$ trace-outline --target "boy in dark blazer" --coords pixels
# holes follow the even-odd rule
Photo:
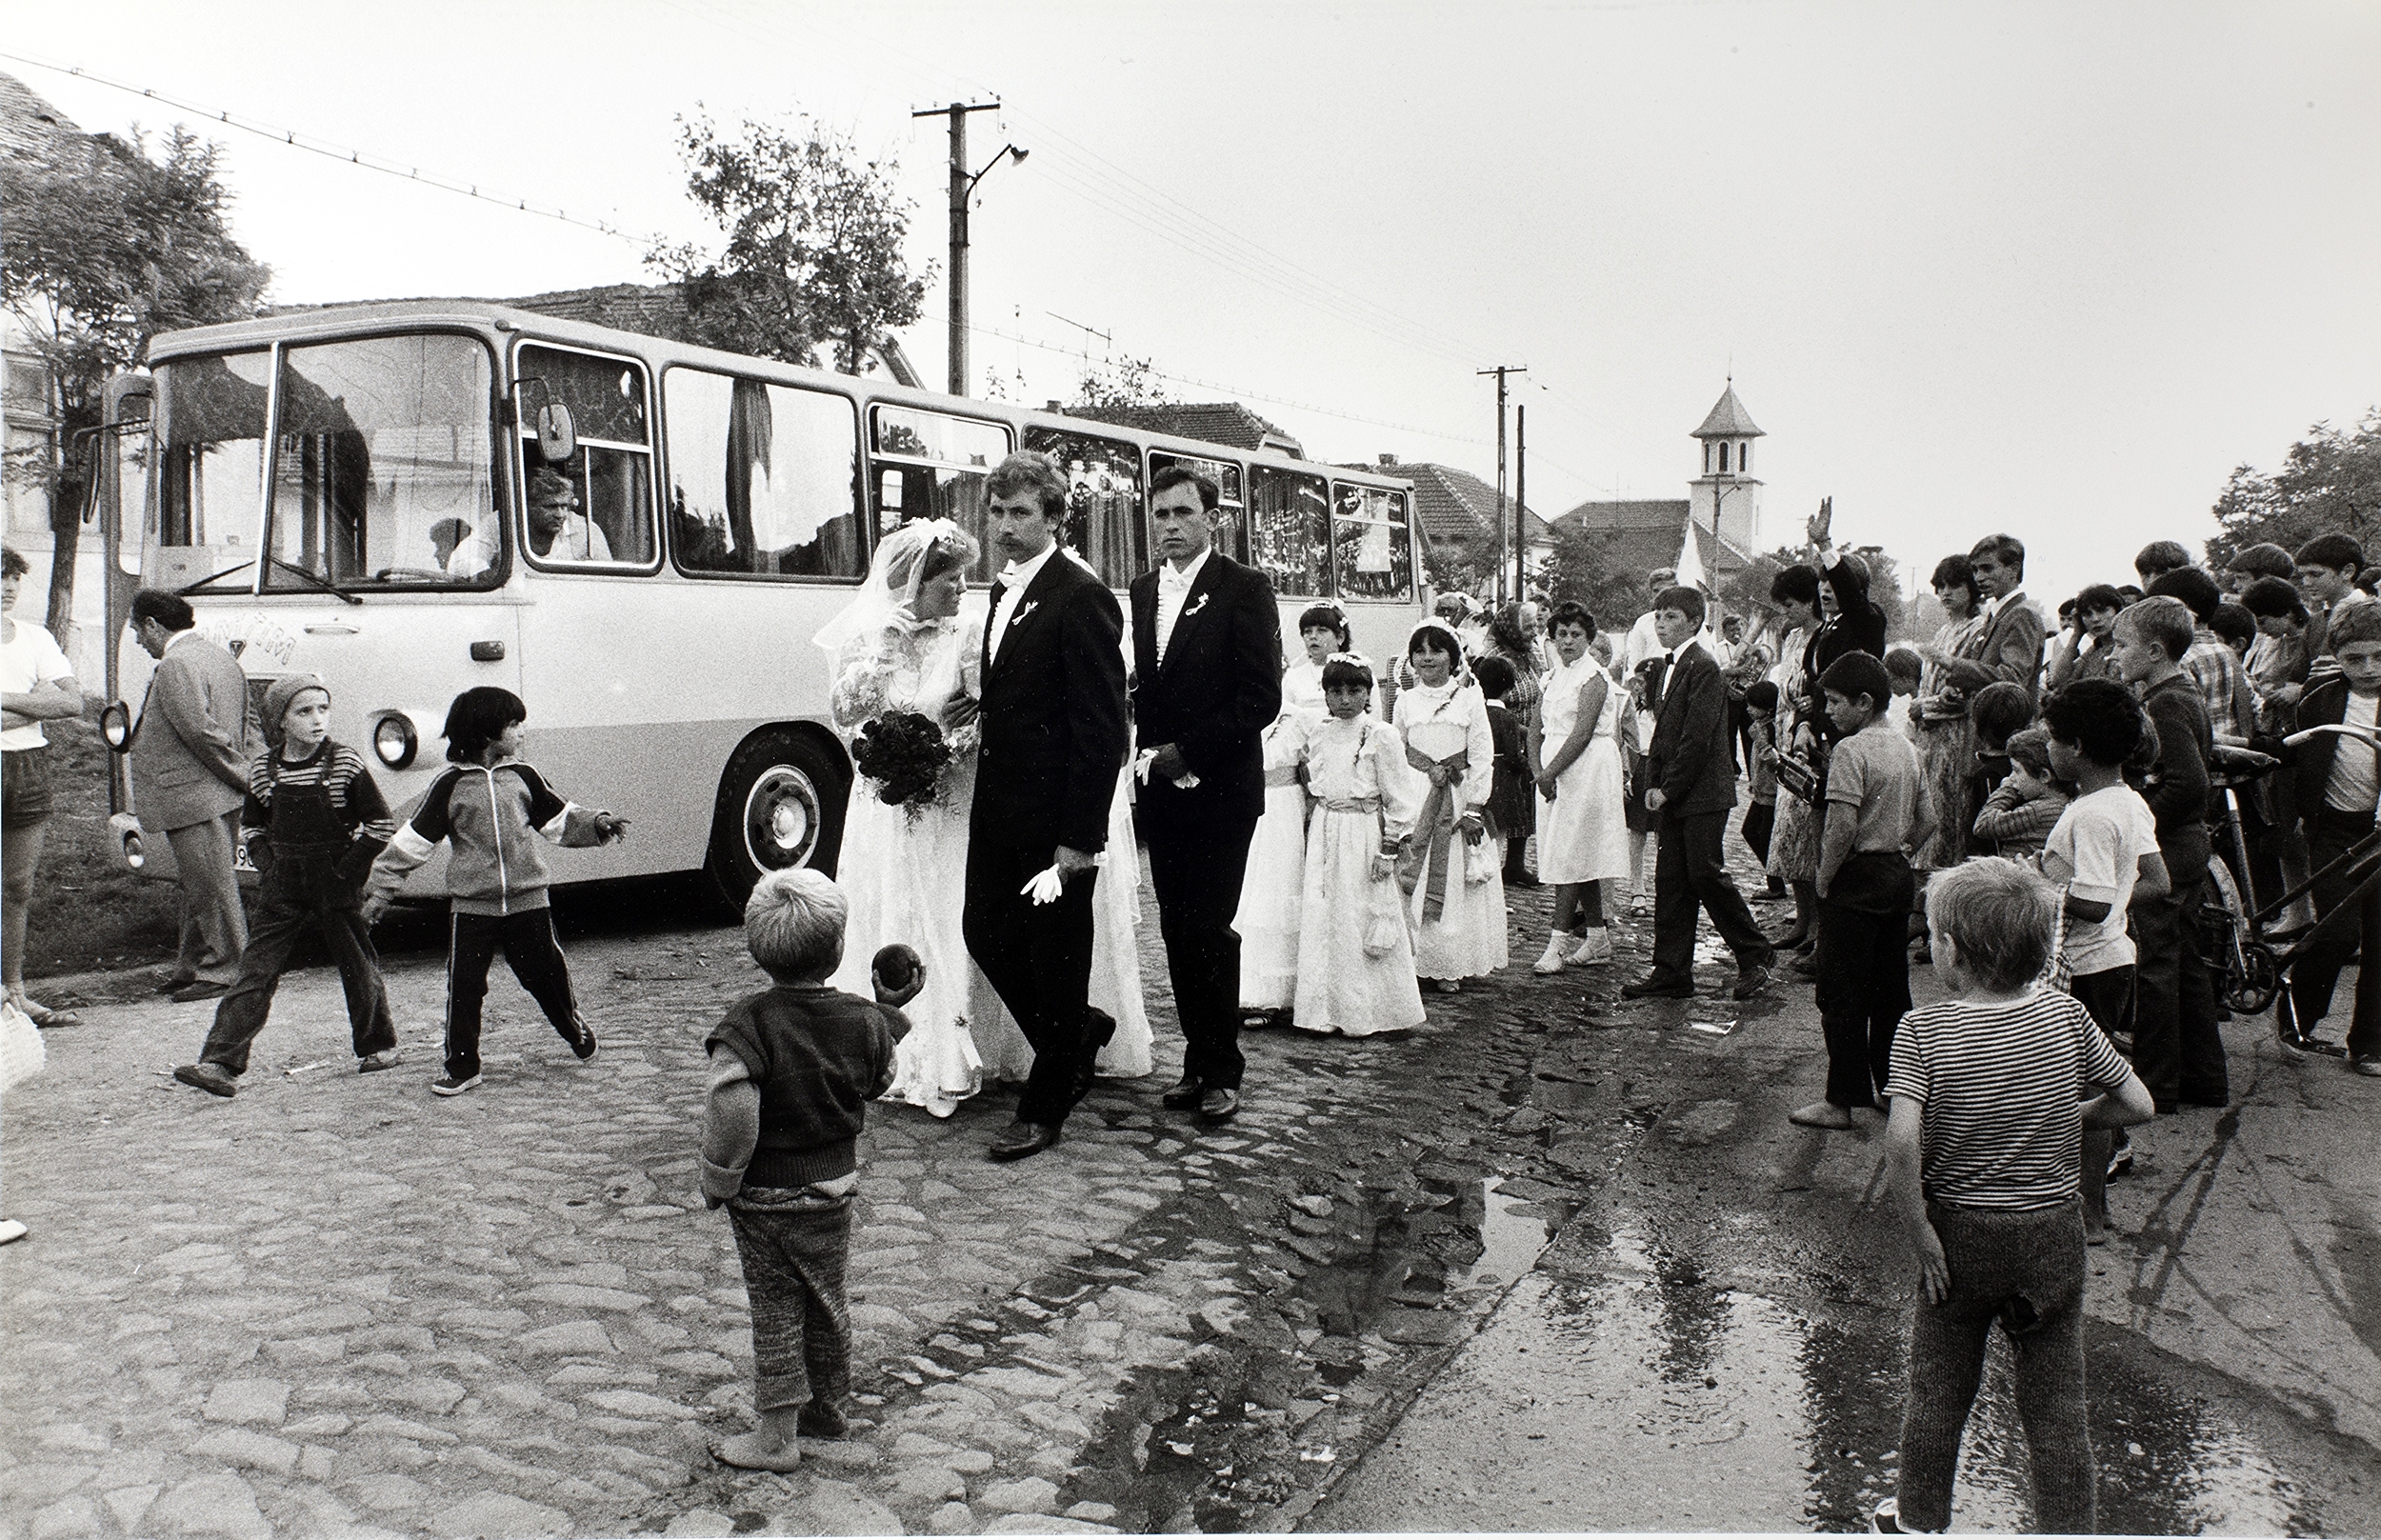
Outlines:
[[[970,840],[963,929],[969,950],[1036,1052],[1015,1120],[990,1148],[994,1160],[1023,1159],[1051,1146],[1082,1089],[1092,949],[1092,895],[1112,797],[1128,742],[1120,610],[1101,580],[1056,547],[1055,534],[1068,513],[1068,482],[1049,456],[1025,451],[1006,458],[988,479],[990,547],[1006,564],[993,587],[982,663],[981,739]],[[1030,891],[1045,872],[1054,872],[1059,890],[1044,898]]]
[[[1183,1078],[1162,1097],[1170,1110],[1197,1109],[1208,1123],[1234,1116],[1245,1066],[1237,1045],[1240,940],[1233,928],[1251,839],[1263,810],[1265,790],[1261,733],[1281,710],[1280,620],[1267,577],[1212,549],[1219,489],[1212,480],[1183,465],[1161,470],[1151,480],[1150,519],[1161,566],[1130,586],[1136,668],[1131,704],[1146,764],[1139,808],[1185,1047]]]
[[[1663,591],[1655,606],[1656,632],[1665,650],[1654,666],[1651,697],[1656,724],[1649,753],[1647,806],[1659,816],[1655,940],[1652,970],[1622,989],[1625,997],[1692,997],[1691,964],[1697,907],[1707,912],[1739,964],[1733,997],[1747,999],[1764,988],[1775,954],[1725,870],[1722,844],[1727,814],[1735,803],[1734,767],[1730,745],[1726,684],[1715,663],[1692,639],[1705,623],[1705,599],[1698,590],[1677,586]]]

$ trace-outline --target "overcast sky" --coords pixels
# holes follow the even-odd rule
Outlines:
[[[1763,429],[1764,543],[1798,538],[1803,515],[1832,493],[1839,531],[1919,567],[2003,528],[2036,551],[2030,590],[2055,596],[2121,573],[2149,538],[2204,539],[2216,492],[2236,463],[2270,466],[2317,419],[2348,424],[2381,398],[2381,210],[2371,157],[2381,137],[2381,4],[1856,4],[1798,0],[1577,5],[767,4],[760,0],[408,3],[330,8],[120,0],[105,10],[0,0],[0,47],[677,241],[705,238],[675,152],[676,114],[816,116],[898,162],[914,208],[910,257],[939,275],[907,347],[930,382],[944,377],[945,121],[909,113],[959,97],[1005,104],[970,124],[975,166],[1013,140],[1032,153],[985,177],[973,219],[975,321],[1032,343],[977,335],[972,373],[1031,402],[1073,394],[1082,349],[1154,359],[1174,399],[1243,398],[1326,459],[1439,459],[1494,477],[1493,386],[1474,370],[1526,364],[1531,506],[1551,516],[1590,496],[1683,497],[1697,425],[1729,376]],[[274,270],[277,301],[510,293],[647,278],[642,245],[420,187],[216,124],[239,236]],[[107,87],[0,59],[89,130],[201,119]]]

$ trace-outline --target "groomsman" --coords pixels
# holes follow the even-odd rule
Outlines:
[[[1054,540],[1069,512],[1070,484],[1049,456],[1025,451],[1006,458],[988,477],[990,545],[1006,564],[993,587],[983,652],[978,768],[967,864],[963,927],[968,949],[1034,1049],[1035,1060],[1013,1122],[989,1149],[993,1160],[1029,1158],[1059,1141],[1062,1125],[1086,1086],[1093,1046],[1086,1036],[1097,869],[1128,740],[1126,686],[1117,603],[1099,579],[1058,549]],[[1057,890],[1037,896],[1030,891],[1053,872]]]
[[[1219,1124],[1236,1114],[1245,1064],[1237,1043],[1240,939],[1232,928],[1251,838],[1263,810],[1265,792],[1261,734],[1281,710],[1280,620],[1268,578],[1212,549],[1220,493],[1215,482],[1185,466],[1159,470],[1151,480],[1150,516],[1160,566],[1130,586],[1136,672],[1131,705],[1146,765],[1139,809],[1185,1048],[1183,1078],[1163,1095],[1164,1106]]]

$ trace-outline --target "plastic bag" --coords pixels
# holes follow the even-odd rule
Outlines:
[[[0,1001],[0,1091],[11,1090],[40,1073],[46,1063],[46,1047],[41,1032],[30,1016],[11,1002]]]

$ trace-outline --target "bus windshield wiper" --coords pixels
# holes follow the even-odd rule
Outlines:
[[[321,590],[335,595],[350,605],[362,606],[362,599],[305,568],[277,557],[270,558],[271,568],[285,570],[301,578]]]
[[[186,585],[175,591],[180,594],[203,593],[210,591],[210,585],[242,571],[254,564],[252,560],[240,563]]]

